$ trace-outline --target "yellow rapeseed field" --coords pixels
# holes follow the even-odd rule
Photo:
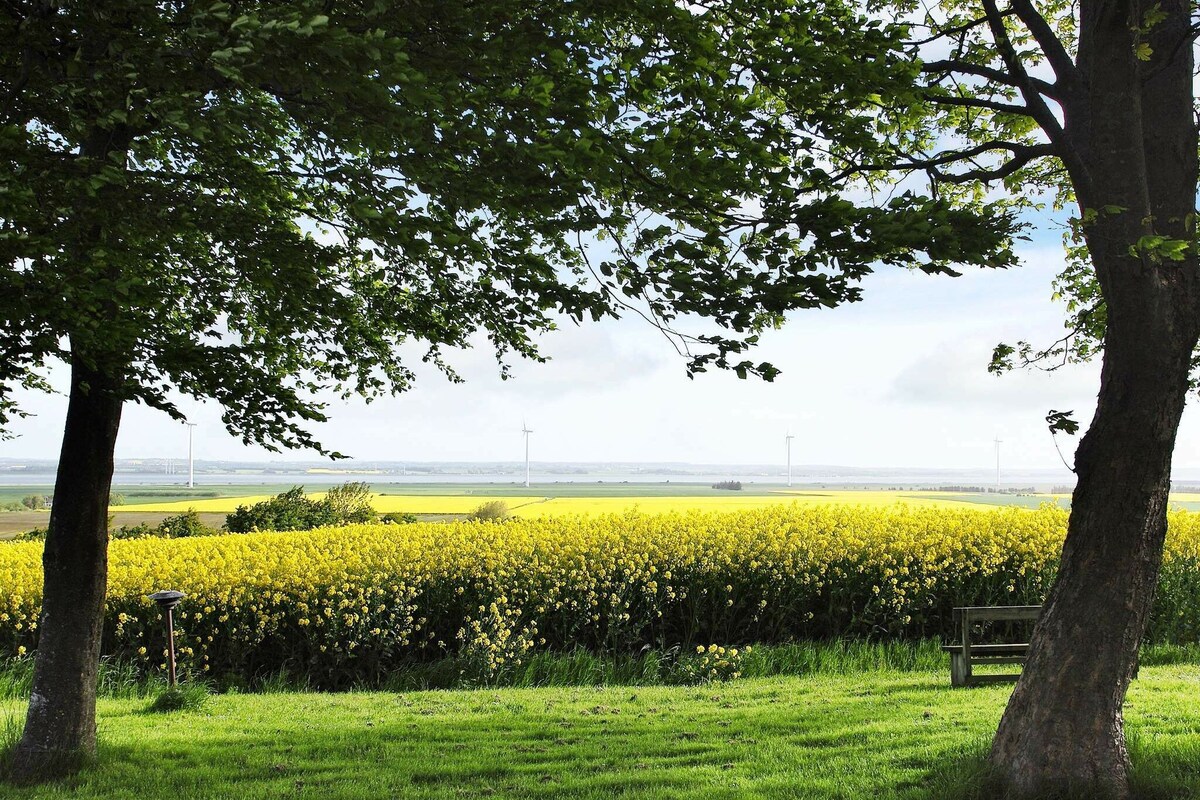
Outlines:
[[[503,501],[512,509],[528,504],[541,502],[546,498],[532,497],[496,497],[465,495],[425,495],[399,496],[374,494],[371,501],[372,507],[380,514],[396,512],[419,514],[467,514],[482,504],[494,500]],[[251,505],[272,499],[267,495],[201,499],[125,505],[113,508],[114,512],[150,512],[176,514],[191,510],[203,513],[233,513],[238,506]],[[324,492],[307,494],[310,499],[320,499],[325,496]]]
[[[635,652],[645,644],[662,649],[842,636],[922,636],[950,633],[952,606],[1039,603],[1053,576],[1068,514],[1049,506],[1041,510],[779,505],[731,513],[699,512],[532,518],[497,524],[460,522],[353,526],[298,533],[258,533],[169,540],[152,538],[112,542],[104,646],[107,653],[152,669],[162,663],[162,622],[147,593],[172,587],[188,594],[178,613],[180,657],[188,670],[252,676],[280,669],[298,670],[323,686],[378,676],[409,661],[453,657],[463,672],[488,678],[537,650],[582,647]],[[1197,641],[1200,628],[1200,515],[1172,511],[1164,571],[1149,634],[1157,640]],[[0,543],[0,657],[34,649],[41,588],[40,543]]]
[[[372,505],[378,513],[403,512],[417,514],[467,514],[484,503],[496,500],[504,502],[515,515],[523,517],[611,514],[637,510],[644,513],[696,511],[731,511],[757,509],[793,504],[812,505],[848,504],[875,507],[902,504],[919,507],[988,509],[993,507],[946,498],[932,497],[927,493],[857,490],[782,490],[765,494],[744,494],[732,492],[722,496],[539,497],[518,496],[452,495],[372,495]],[[268,495],[124,505],[113,510],[119,512],[142,512],[181,513],[190,509],[206,513],[231,513],[240,505],[250,505],[270,499]],[[324,492],[308,494],[311,499],[324,498]]]

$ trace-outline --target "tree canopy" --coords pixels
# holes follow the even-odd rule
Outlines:
[[[915,101],[916,66],[899,48],[901,32],[840,3],[716,3],[689,11],[675,3],[357,2],[44,3],[9,2],[0,22],[0,268],[0,421],[14,413],[13,386],[44,386],[46,364],[76,358],[119,378],[121,396],[179,415],[170,391],[221,402],[229,429],[250,443],[320,447],[304,424],[325,418],[317,391],[372,395],[409,388],[414,373],[397,348],[419,342],[425,360],[454,375],[444,353],[483,331],[499,353],[539,358],[534,336],[560,322],[640,312],[668,331],[682,317],[707,317],[716,327],[677,337],[693,371],[714,365],[772,377],[775,368],[737,356],[786,311],[858,300],[857,279],[882,263],[949,272],[958,263],[1009,266],[1014,221],[999,204],[978,210],[929,193],[901,192],[885,203],[859,202],[836,173],[838,160],[875,161],[882,156],[873,117],[881,99]]]

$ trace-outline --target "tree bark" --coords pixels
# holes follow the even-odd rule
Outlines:
[[[1074,158],[1066,160],[1084,217],[1084,235],[1108,311],[1103,364],[1096,414],[1076,453],[1077,484],[1059,573],[1035,628],[1026,665],[993,740],[990,760],[1006,790],[1018,796],[1039,797],[1065,790],[1098,797],[1128,797],[1129,760],[1124,738],[1122,708],[1155,592],[1164,544],[1172,457],[1198,334],[1198,273],[1194,246],[1178,261],[1138,243],[1153,235],[1194,242],[1197,135],[1192,115],[1192,63],[1187,2],[1170,0],[1162,5],[1169,17],[1146,34],[1135,31],[1153,3],[1085,0],[1081,4],[1078,65],[1084,89],[1064,101],[1066,139]],[[1154,54],[1148,62],[1134,56],[1139,35],[1151,45]]]
[[[94,755],[96,742],[96,686],[107,578],[107,518],[115,450],[122,405],[115,380],[76,357],[72,362],[69,401],[48,532],[43,556],[44,590],[32,689],[23,735],[14,752],[10,777],[17,783],[32,783],[69,773]]]

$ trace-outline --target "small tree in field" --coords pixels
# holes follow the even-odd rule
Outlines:
[[[322,502],[330,508],[336,519],[338,524],[355,524],[372,522],[377,516],[371,503],[372,493],[369,485],[363,482],[349,482],[329,489]]]
[[[882,97],[910,98],[917,71],[895,47],[897,36],[838,1],[799,7],[782,1],[716,3],[710,11],[668,0],[633,3],[418,0],[411,2],[49,2],[13,0],[0,17],[0,349],[0,424],[17,413],[12,387],[46,388],[46,367],[55,361],[69,367],[68,405],[44,560],[44,594],[32,694],[12,776],[24,782],[61,772],[94,750],[96,679],[107,572],[107,516],[115,448],[124,404],[137,401],[181,419],[179,394],[222,405],[226,427],[249,444],[326,450],[307,429],[325,418],[320,392],[370,397],[409,388],[411,354],[453,375],[444,352],[485,338],[497,352],[539,359],[535,337],[559,324],[617,316],[634,308],[673,338],[694,373],[713,366],[771,378],[776,369],[739,356],[788,311],[858,299],[857,279],[881,262],[949,273],[953,264],[1011,265],[1012,218],[1002,207],[960,208],[936,196],[902,192],[880,207],[845,200],[821,160],[793,157],[796,146],[834,140],[867,162],[879,154],[868,120]],[[754,80],[744,67],[758,48],[771,70]],[[791,33],[779,51],[772,26],[785,22]],[[594,257],[583,243],[603,238]]]
[[[483,503],[467,515],[467,519],[471,521],[486,522],[501,522],[510,519],[512,515],[506,502],[498,500]]]

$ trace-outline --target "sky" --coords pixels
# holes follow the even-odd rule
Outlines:
[[[1022,339],[1044,344],[1061,336],[1063,307],[1051,300],[1051,281],[1062,263],[1060,232],[1047,224],[1019,249],[1023,267],[1006,271],[971,270],[958,279],[893,269],[874,274],[864,282],[864,301],[841,308],[793,313],[782,330],[767,332],[753,359],[770,361],[783,371],[773,384],[712,371],[688,380],[684,361],[658,332],[637,318],[567,327],[543,339],[550,363],[516,362],[513,379],[503,381],[487,346],[455,353],[449,361],[468,381],[456,385],[425,369],[409,393],[372,402],[335,402],[329,411],[332,421],[314,429],[325,445],[359,459],[426,461],[517,461],[523,458],[522,423],[532,428],[531,455],[534,461],[681,462],[700,464],[770,464],[784,461],[784,435],[793,433],[793,463],[862,467],[987,468],[995,464],[995,439],[999,437],[1004,468],[1051,469],[1062,465],[1043,418],[1050,409],[1072,409],[1085,426],[1094,409],[1099,365],[1072,366],[1053,373],[1022,371],[994,377],[985,370],[994,344]],[[125,411],[117,458],[187,457],[187,430],[161,413],[134,404]],[[36,416],[13,424],[14,440],[0,442],[0,458],[55,458],[59,449],[65,397],[25,393],[20,400]],[[244,446],[222,429],[219,407],[183,399],[180,406],[196,424],[196,459],[213,460],[313,459],[312,453],[296,451],[279,455]],[[1200,417],[1192,407],[1185,415],[1176,456],[1176,468],[1200,467]],[[1078,440],[1059,435],[1068,462]],[[65,369],[53,379],[62,388]]]

